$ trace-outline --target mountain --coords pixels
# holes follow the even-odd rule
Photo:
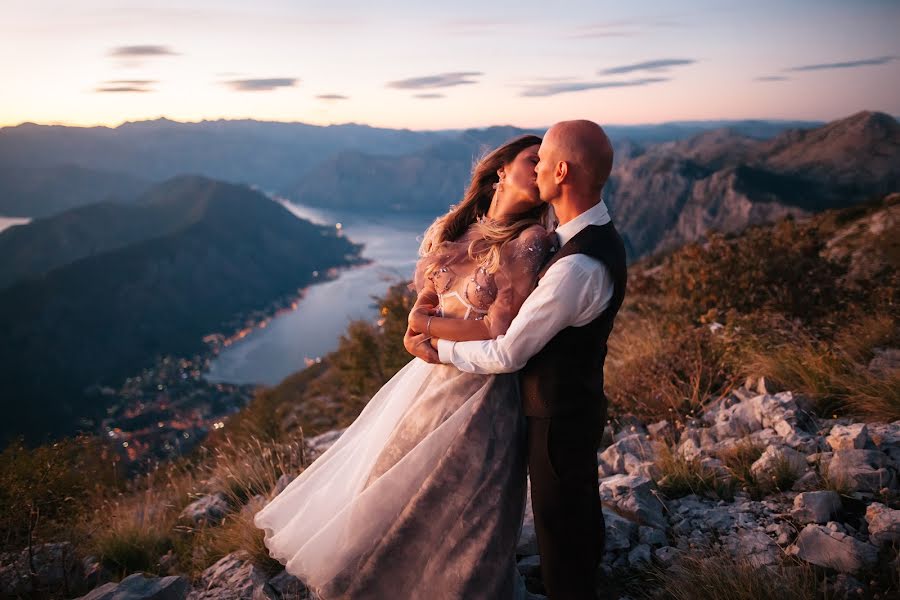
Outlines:
[[[707,132],[688,140],[656,145],[615,164],[605,195],[633,258],[680,245],[703,236],[708,230],[737,231],[749,225],[779,219],[789,215],[800,217],[825,209],[851,205],[866,199],[900,189],[900,126],[894,118],[881,113],[861,112],[814,129],[787,131],[770,140],[751,139],[729,130]]]
[[[390,157],[357,151],[344,152],[321,164],[301,179],[288,192],[288,196],[303,204],[372,212],[391,210],[428,213],[442,212],[451,204],[458,202],[468,182],[473,163],[478,157],[514,137],[528,133],[540,133],[511,127],[494,127],[469,130],[450,140],[443,140],[416,153],[397,157]]]
[[[99,202],[65,211],[53,216],[35,220],[26,225],[8,229],[0,233],[0,252],[6,259],[0,266],[0,288],[8,286],[20,279],[37,276],[53,269],[86,257],[100,254],[148,239],[162,236],[186,227],[204,217],[205,202],[218,191],[219,183],[209,179],[180,177],[149,189],[128,203]]]
[[[280,190],[318,162],[346,149],[365,149],[385,155],[410,153],[442,138],[442,133],[377,128],[354,124],[326,126],[246,120],[224,120],[183,123],[162,118],[157,120],[124,123],[116,128],[52,126],[29,123],[0,129],[0,165],[17,168],[54,167],[63,164],[74,164],[89,169],[101,169],[127,173],[140,178],[159,181],[184,173],[194,173],[225,181],[256,184],[271,190]]]
[[[141,211],[165,225],[158,236],[138,240],[81,258],[0,291],[0,394],[7,425],[0,426],[0,437],[19,432],[31,437],[72,431],[78,418],[96,416],[105,407],[85,404],[84,388],[92,384],[113,385],[151,363],[158,354],[190,356],[203,350],[202,336],[219,330],[225,323],[313,282],[313,272],[356,262],[359,247],[335,233],[333,228],[317,226],[294,216],[282,206],[250,188],[192,176],[180,176],[152,188],[134,205],[136,219]],[[80,214],[82,228],[95,232],[109,224],[110,205],[94,207],[95,222]]]
[[[64,164],[60,166],[0,166],[0,215],[37,218],[55,214],[71,208],[102,201],[115,201],[130,200],[151,185],[150,181],[134,175],[106,170],[81,167],[74,164]]]
[[[85,186],[85,194],[76,194],[69,186],[80,189],[77,181],[51,187],[54,193],[41,194],[40,186],[20,184],[15,177],[40,180],[53,178],[40,169],[76,168],[157,182],[187,172],[225,181],[256,185],[268,191],[294,197],[303,192],[319,204],[351,205],[366,204],[365,196],[381,185],[391,185],[387,176],[397,174],[423,188],[412,193],[401,189],[379,195],[379,200],[408,209],[411,202],[445,207],[463,190],[473,158],[483,143],[493,146],[506,140],[496,134],[506,131],[510,136],[523,131],[512,127],[494,127],[483,130],[408,131],[351,124],[318,126],[295,122],[270,122],[250,120],[224,120],[184,123],[163,119],[124,123],[117,127],[75,127],[27,123],[0,129],[0,215],[40,217],[92,201],[106,200],[108,195],[130,197],[135,194],[117,194],[118,189],[104,190],[108,184],[95,183]],[[731,121],[697,121],[608,127],[617,144],[644,145],[683,139],[713,128],[728,127],[750,137],[769,138],[789,127],[814,125],[807,122]],[[440,160],[438,167],[422,159]],[[18,174],[22,171],[37,171],[36,175]]]

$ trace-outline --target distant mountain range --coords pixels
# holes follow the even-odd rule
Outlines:
[[[51,126],[28,123],[0,129],[0,216],[43,217],[76,206],[107,200],[129,200],[152,184],[187,172],[234,183],[247,183],[301,202],[340,207],[362,207],[380,211],[387,205],[436,213],[457,201],[464,187],[474,157],[513,136],[525,133],[543,134],[544,129],[527,130],[511,127],[438,131],[419,131],[384,129],[352,124],[323,127],[297,123],[264,122],[248,120],[183,123],[162,119],[124,124],[115,128]],[[710,129],[727,126],[750,137],[769,138],[789,128],[818,126],[814,121],[703,121],[607,127],[618,148],[684,139]]]
[[[335,233],[334,228],[315,225],[292,215],[287,209],[255,190],[196,176],[180,176],[151,188],[130,206],[105,203],[82,207],[8,231],[0,239],[16,238],[2,250],[13,253],[14,269],[4,260],[4,277],[24,277],[0,291],[0,397],[4,414],[0,439],[17,432],[31,436],[72,431],[78,417],[94,417],[105,407],[84,405],[83,388],[95,383],[111,385],[151,364],[156,355],[190,356],[204,349],[202,338],[238,316],[259,308],[314,281],[313,272],[358,261],[360,247]]]
[[[789,130],[770,140],[754,140],[728,129],[707,132],[687,140],[654,145],[615,165],[605,193],[613,215],[628,244],[630,257],[635,258],[700,238],[710,229],[729,232],[738,231],[749,225],[775,220],[787,215],[802,216],[826,209],[846,206],[900,189],[900,125],[892,116],[875,112],[861,112],[817,128],[802,130]]]

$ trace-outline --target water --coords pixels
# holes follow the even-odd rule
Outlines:
[[[0,216],[0,232],[12,226],[22,224],[26,224],[30,222],[31,218],[10,217]]]
[[[306,359],[315,359],[335,349],[350,320],[363,318],[374,319],[378,311],[371,296],[380,296],[394,283],[410,279],[414,268],[420,237],[434,216],[363,216],[337,213],[296,205],[281,200],[284,206],[300,217],[322,224],[333,225],[340,223],[344,234],[351,240],[365,244],[363,256],[373,261],[370,265],[343,270],[336,279],[309,287],[295,310],[275,316],[265,328],[260,328],[224,349],[212,362],[206,379],[213,382],[277,384],[287,376],[306,367]]]

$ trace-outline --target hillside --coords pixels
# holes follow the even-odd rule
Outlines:
[[[43,166],[23,165],[12,167],[0,165],[0,215],[37,218],[52,215],[73,208],[103,201],[130,201],[152,183],[138,176],[101,169],[87,168],[63,161],[60,166]]]
[[[155,216],[168,212],[167,232],[78,259],[0,291],[0,331],[5,342],[0,349],[0,396],[7,419],[0,430],[4,437],[21,433],[38,440],[43,433],[72,432],[79,418],[95,418],[105,407],[85,404],[83,389],[91,384],[113,385],[151,363],[160,354],[189,356],[205,349],[201,338],[243,313],[257,309],[314,281],[313,272],[358,261],[358,247],[329,229],[298,219],[277,203],[248,188],[186,175],[157,186],[135,205]],[[92,231],[103,229],[109,206],[90,212],[99,220],[83,222]]]

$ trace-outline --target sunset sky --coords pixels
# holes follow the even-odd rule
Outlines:
[[[378,126],[435,129],[507,124],[536,128],[564,118],[588,118],[607,124],[651,123],[674,120],[753,118],[830,120],[867,108],[900,116],[900,0],[696,1],[692,2],[518,1],[362,1],[211,0],[173,2],[1,0],[0,21],[0,127],[28,122],[115,126],[123,122],[164,117],[181,121],[247,118],[324,124],[354,122]]]

